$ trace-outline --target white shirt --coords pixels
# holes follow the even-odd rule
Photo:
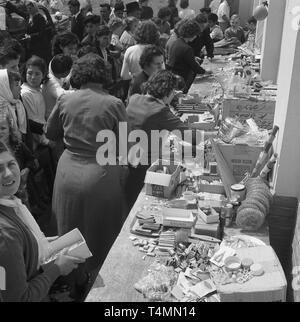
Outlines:
[[[211,8],[211,12],[215,14],[219,13],[218,12],[219,7],[221,2],[221,0],[213,0],[210,5],[209,7]]]
[[[218,19],[219,23],[222,23],[227,22],[222,18],[224,15],[228,17],[229,20],[230,18],[230,8],[227,1],[225,0],[226,1],[222,1],[224,2],[220,4],[218,11]]]
[[[210,35],[213,40],[221,40],[225,37],[224,36],[222,29],[221,30],[220,26],[216,25],[209,31],[211,31]]]
[[[187,8],[186,9],[182,9],[179,13],[179,18],[183,19],[190,18],[194,18],[195,16],[195,11],[193,9]]]
[[[121,73],[121,78],[125,80],[129,80],[142,71],[142,69],[140,66],[139,61],[144,49],[146,45],[137,44],[128,48],[125,53]]]

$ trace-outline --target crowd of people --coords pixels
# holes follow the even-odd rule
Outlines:
[[[97,134],[102,130],[110,130],[119,138],[118,126],[119,122],[127,122],[130,129],[141,129],[150,135],[150,130],[185,130],[189,128],[169,109],[178,89],[187,94],[197,74],[211,74],[201,66],[205,55],[211,60],[214,56],[214,43],[223,39],[237,39],[242,44],[255,30],[256,22],[254,18],[250,19],[247,33],[242,29],[238,15],[230,17],[229,0],[224,0],[213,13],[213,2],[210,8],[204,8],[198,13],[189,6],[189,0],[181,0],[177,9],[177,0],[169,0],[167,6],[160,9],[156,17],[147,0],[134,1],[126,4],[119,0],[99,4],[99,9],[93,10],[90,1],[69,0],[67,4],[70,12],[70,29],[57,34],[48,23],[40,3],[26,0],[21,11],[27,22],[26,34],[21,40],[14,39],[8,31],[0,31],[0,265],[6,269],[7,277],[6,291],[2,291],[3,301],[42,301],[54,286],[67,284],[74,299],[80,301],[88,286],[89,274],[101,266],[122,225],[142,188],[147,166],[135,165],[99,165],[96,160],[97,151],[103,143],[97,142]],[[81,231],[93,255],[86,262],[63,253],[54,261],[44,266],[45,259],[51,255],[51,238],[46,238],[36,221],[43,214],[49,202],[56,222],[58,235],[62,235],[77,227]],[[49,1],[43,1],[43,8],[47,8]]]

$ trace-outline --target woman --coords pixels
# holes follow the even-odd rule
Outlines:
[[[135,45],[136,43],[136,39],[135,41],[134,34],[137,27],[138,27],[139,21],[137,18],[133,17],[129,17],[125,19],[125,30],[122,34],[120,38],[120,42],[122,46],[124,51],[128,49],[130,47]]]
[[[21,78],[20,74],[12,71],[8,71],[5,69],[0,69],[0,109],[4,109],[8,110],[10,114],[13,121],[13,127],[20,137],[26,135],[27,131],[27,118],[25,108],[20,100],[21,84]]]
[[[123,215],[127,213],[124,207],[122,187],[120,183],[122,176],[123,168],[119,166],[99,165],[96,160],[96,152],[102,145],[96,141],[98,132],[102,130],[110,130],[114,132],[118,140],[118,127],[119,123],[127,120],[125,108],[120,100],[107,94],[103,88],[106,81],[106,65],[103,59],[95,54],[88,54],[78,59],[73,68],[72,75],[72,82],[80,89],[72,93],[66,93],[59,98],[57,104],[48,120],[47,131],[47,137],[51,140],[57,140],[63,138],[66,148],[59,161],[55,180],[53,196],[53,212],[57,220],[59,233],[62,234],[76,227],[80,229],[93,255],[91,259],[87,260],[86,270],[90,271],[102,264],[110,248],[122,225]]]
[[[51,53],[50,40],[48,36],[46,19],[44,17],[39,11],[38,4],[34,1],[29,1],[25,4],[29,14],[29,23],[27,33],[29,40],[29,49],[28,58],[32,56],[32,55],[36,55],[44,59],[48,64],[51,59]]]
[[[50,288],[56,279],[61,275],[68,275],[82,260],[73,258],[65,255],[60,255],[55,261],[43,266],[41,265],[44,261],[51,253],[51,245],[42,232],[31,214],[21,201],[14,196],[19,187],[20,181],[20,170],[17,162],[13,155],[4,143],[0,142],[0,267],[4,268],[6,272],[6,290],[1,290],[1,294],[4,300],[8,302],[35,302],[45,300]]]
[[[210,73],[205,71],[196,60],[192,47],[188,44],[194,41],[200,33],[200,26],[195,20],[191,19],[187,19],[178,24],[178,38],[171,41],[171,43],[167,44],[167,65],[170,70],[174,73],[184,78],[186,85],[184,91],[185,95],[189,90],[197,74],[201,74]]]
[[[146,45],[159,45],[159,39],[160,35],[157,26],[151,21],[142,21],[138,27],[135,33],[135,37],[137,44],[127,49],[124,56],[124,60],[122,68],[121,75],[122,79],[126,80],[130,80],[136,75],[142,71],[139,61],[142,53]]]
[[[136,94],[130,97],[128,106],[127,107],[127,112],[129,119],[131,130],[142,130],[146,132],[148,136],[148,149],[149,153],[148,158],[148,165],[139,165],[135,168],[131,167],[129,179],[126,186],[127,199],[129,207],[132,207],[144,184],[144,180],[146,172],[153,160],[161,158],[160,152],[162,147],[157,146],[157,149],[153,149],[151,142],[151,131],[157,130],[160,131],[164,130],[171,131],[178,130],[182,133],[190,128],[178,118],[172,113],[169,106],[175,95],[175,89],[178,88],[179,82],[179,78],[170,72],[165,70],[161,70],[151,76],[144,88],[144,95]],[[195,139],[193,138],[193,144]]]

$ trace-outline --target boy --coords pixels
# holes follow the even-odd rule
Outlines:
[[[243,30],[240,26],[240,19],[238,15],[233,15],[230,21],[231,27],[227,28],[225,32],[225,39],[229,41],[231,41],[238,40],[242,45],[245,41],[245,35]]]
[[[95,34],[100,24],[100,17],[96,15],[89,15],[85,18],[84,22],[85,30],[87,35],[84,38],[81,43],[83,47],[84,46],[88,45],[95,46]]]
[[[217,24],[218,20],[218,16],[215,14],[212,13],[208,15],[208,22],[210,29],[210,37],[214,40],[212,41],[217,42],[223,39],[224,37],[223,32],[220,26]]]

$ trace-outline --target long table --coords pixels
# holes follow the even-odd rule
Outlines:
[[[131,236],[130,229],[134,219],[137,210],[146,202],[157,199],[147,195],[142,191],[139,196],[127,219],[124,224],[122,229],[99,272],[94,284],[87,297],[85,302],[143,302],[148,301],[139,292],[134,289],[134,284],[139,281],[142,277],[146,275],[149,267],[156,259],[152,257],[147,257],[143,260],[144,253],[139,252],[138,247],[134,247],[132,242],[129,237]],[[269,246],[269,236],[267,228],[265,227],[257,233],[250,234],[252,236],[258,238]],[[242,235],[244,233],[239,229],[234,227],[232,228],[225,228],[225,232],[226,236]]]

